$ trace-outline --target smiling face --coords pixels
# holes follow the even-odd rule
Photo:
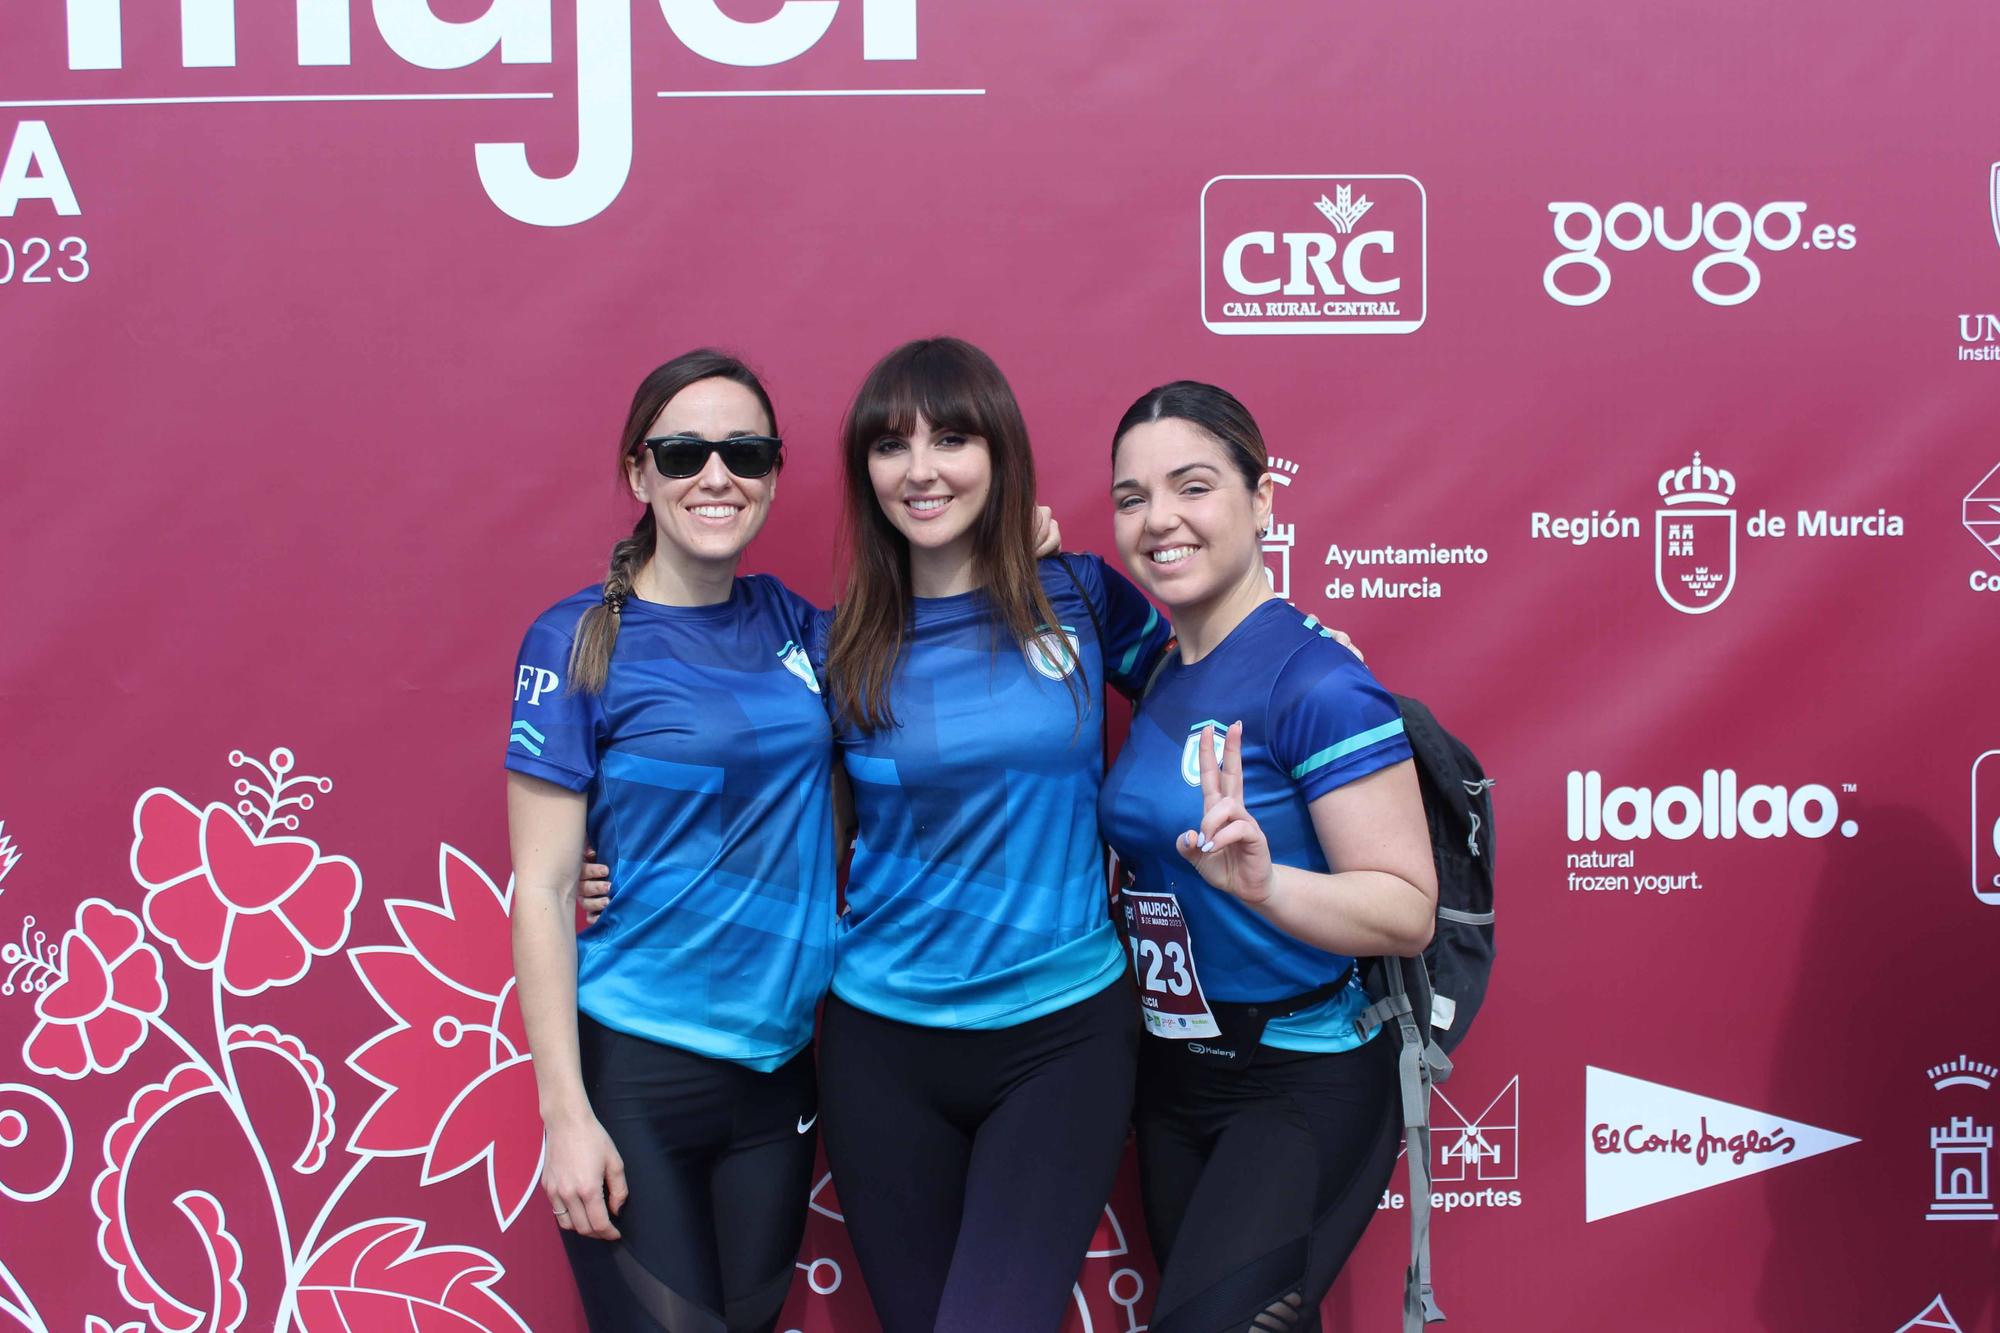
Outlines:
[[[776,491],[777,471],[760,478],[742,478],[728,471],[719,453],[711,454],[695,477],[675,478],[661,475],[650,450],[641,445],[627,460],[627,474],[634,496],[650,507],[665,552],[701,562],[734,562],[763,525]],[[678,392],[659,412],[645,434],[649,437],[684,435],[714,442],[737,436],[771,434],[772,425],[756,395],[748,388],[727,378],[701,379]]]
[[[1252,489],[1218,440],[1191,423],[1174,417],[1135,425],[1118,440],[1114,456],[1114,534],[1119,553],[1134,580],[1170,609],[1202,605],[1240,589],[1251,578],[1262,579],[1261,536],[1271,519],[1272,481],[1265,474]]]
[[[868,447],[868,474],[879,508],[891,524],[914,548],[940,553],[971,545],[975,525],[987,501],[992,482],[992,457],[985,437],[934,425],[919,414],[908,433],[885,432]]]

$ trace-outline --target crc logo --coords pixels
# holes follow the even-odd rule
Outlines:
[[[1605,838],[1625,842],[1661,837],[1668,840],[1800,837],[1818,840],[1838,829],[1842,837],[1852,838],[1859,832],[1856,820],[1842,818],[1837,794],[1827,785],[1811,783],[1789,789],[1782,785],[1740,784],[1736,770],[1704,770],[1698,789],[1679,784],[1654,791],[1648,787],[1617,786],[1607,790],[1600,771],[1571,771],[1566,778],[1566,834],[1570,842],[1595,842]]]
[[[1217,334],[1332,334],[1413,332],[1425,322],[1427,286],[1426,197],[1422,183],[1407,175],[1285,175],[1277,176],[1218,176],[1205,184],[1201,197],[1202,320]]]
[[[1669,220],[1665,206],[1646,207],[1626,201],[1602,211],[1587,202],[1551,202],[1554,236],[1564,252],[1546,265],[1543,280],[1548,296],[1567,306],[1592,306],[1608,293],[1613,282],[1610,267],[1600,253],[1606,241],[1615,251],[1634,252],[1654,243],[1669,251],[1685,251],[1704,243],[1709,252],[1695,264],[1691,278],[1693,289],[1704,301],[1717,306],[1738,306],[1755,295],[1761,284],[1761,269],[1751,254],[1753,246],[1775,253],[1798,247],[1805,250],[1852,250],[1857,242],[1853,224],[1817,224],[1808,232],[1803,218],[1808,206],[1804,201],[1772,202],[1752,212],[1739,203],[1691,204],[1684,230],[1674,234],[1679,222]],[[1571,267],[1585,268],[1593,279],[1588,291],[1570,292],[1558,283],[1558,274]],[[1722,291],[1709,277],[1718,268],[1736,269],[1742,285],[1735,291]]]
[[[1977,757],[1972,767],[1972,823],[1971,840],[1972,890],[1980,902],[2000,907],[2000,750],[1990,750]]]
[[[1962,506],[1962,525],[1987,554],[2000,562],[2000,463],[1996,465],[1965,494]],[[2000,577],[1977,569],[1971,576],[1970,585],[1975,591],[2000,591]]]

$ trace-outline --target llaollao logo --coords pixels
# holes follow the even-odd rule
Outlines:
[[[1846,839],[1858,835],[1858,821],[1843,817],[1837,793],[1827,785],[1811,782],[1791,788],[1781,784],[1743,783],[1734,768],[1704,770],[1697,785],[1668,785],[1657,790],[1644,786],[1607,786],[1602,772],[1572,770],[1566,778],[1566,835],[1570,842],[1707,839],[1823,838],[1837,831]]]

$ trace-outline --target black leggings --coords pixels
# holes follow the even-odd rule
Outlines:
[[[1111,1187],[1127,1134],[1140,1024],[1129,982],[1122,978],[1093,997],[1015,1027],[987,1030],[933,1029],[887,1020],[830,997],[823,1011],[820,1046],[827,1153],[850,1236],[883,1333],[1055,1333],[1063,1321],[1073,1283]]]
[[[764,1073],[618,1032],[579,1015],[582,1074],[590,1105],[622,1157],[630,1195],[614,1221],[623,1238],[613,1244],[563,1231],[564,1243],[592,1333],[768,1333],[776,1324],[793,1274],[811,1185],[817,1135],[814,1067],[809,1047],[775,1072]]]
[[[1174,1041],[1149,1037],[1142,1058],[1136,1117],[1143,1198],[1151,1242],[1163,1272],[1150,1327],[1152,1333],[1303,1333],[1320,1328],[1318,1307],[1373,1215],[1393,1168],[1400,1134],[1397,1075],[1392,1037],[1386,1031],[1364,1047],[1344,1053],[1298,1053],[1261,1047],[1248,1069],[1235,1070],[1187,1053]]]

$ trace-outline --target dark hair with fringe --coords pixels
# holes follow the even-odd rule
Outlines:
[[[937,337],[909,342],[886,355],[867,375],[843,423],[842,452],[845,486],[845,530],[850,559],[846,590],[834,617],[828,651],[832,696],[839,715],[869,733],[895,726],[889,687],[913,610],[908,541],[881,510],[869,473],[870,453],[880,438],[912,434],[920,416],[934,427],[985,438],[993,475],[986,501],[972,528],[976,574],[995,616],[1015,643],[1025,646],[1040,630],[1060,624],[1041,584],[1034,548],[1035,473],[1028,431],[1014,393],[998,366],[981,350],[958,338]],[[1081,718],[1088,707],[1078,672],[1066,676]]]

